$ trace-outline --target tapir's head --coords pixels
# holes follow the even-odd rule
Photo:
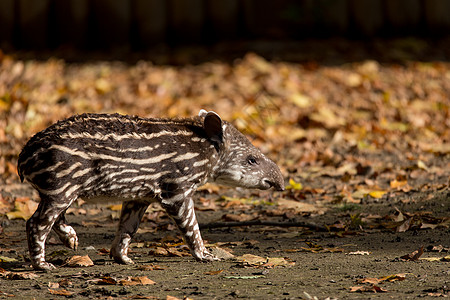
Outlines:
[[[284,180],[281,172],[279,168],[273,161],[268,158],[231,124],[222,120],[219,115],[214,112],[207,112],[202,109],[198,115],[204,119],[203,126],[207,136],[212,142],[216,144],[219,152],[219,162],[214,166],[212,177],[214,182],[231,186],[240,187],[262,189],[268,189],[272,187],[279,191],[284,190]]]

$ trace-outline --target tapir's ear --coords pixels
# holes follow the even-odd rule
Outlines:
[[[201,109],[198,114],[199,117],[203,117],[204,118],[207,114],[209,112],[205,111],[207,110]]]
[[[222,142],[223,140],[222,120],[218,114],[212,111],[206,113],[206,115],[204,120],[204,124],[203,126],[207,136],[213,141],[218,142]]]

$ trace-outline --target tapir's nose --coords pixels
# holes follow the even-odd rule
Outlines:
[[[271,179],[266,181],[270,184],[271,188],[272,186],[275,190],[280,191],[284,191],[285,189],[284,179],[282,174],[279,168],[274,162],[270,160],[271,168],[270,175]]]
[[[280,183],[268,180],[264,180],[269,186],[274,188],[278,191],[283,191],[285,190],[284,183],[284,181],[281,185]]]

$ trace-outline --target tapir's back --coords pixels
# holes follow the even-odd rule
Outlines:
[[[131,116],[99,114],[82,114],[59,122],[37,134],[26,144],[19,157],[18,165],[19,175],[27,180],[43,194],[65,197],[75,194],[81,197],[112,196],[139,198],[151,197],[162,192],[167,184],[173,181],[178,184],[189,181],[196,184],[201,183],[207,176],[214,147],[206,137],[199,117],[184,119],[147,119]]]

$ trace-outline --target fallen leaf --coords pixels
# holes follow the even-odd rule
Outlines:
[[[48,288],[51,289],[56,289],[60,288],[60,287],[59,283],[53,282],[49,282],[48,284]]]
[[[266,267],[270,267],[270,268],[278,266],[291,266],[295,265],[295,262],[293,262],[285,258],[279,257],[273,257],[266,260],[268,261],[261,266]]]
[[[374,285],[370,286],[355,286],[350,288],[350,292],[371,292],[375,293],[382,292],[387,292],[387,290]]]
[[[65,264],[66,265],[70,267],[84,267],[93,266],[94,264],[88,255],[82,256],[81,256],[76,255],[70,258],[69,258]]]
[[[32,200],[31,201],[29,197],[24,197],[20,198],[16,198],[13,212],[9,212],[5,215],[7,215],[8,219],[19,219],[28,220],[33,214],[37,208],[38,207],[38,203]]]
[[[6,263],[15,262],[17,261],[17,259],[4,256],[0,256],[0,262]]]
[[[406,279],[406,274],[404,273],[397,273],[399,274],[394,274],[378,278],[379,280],[379,282],[387,281],[390,282],[397,281],[401,281]]]
[[[109,209],[113,211],[121,211],[122,209],[122,204],[116,204],[108,206]]]
[[[299,190],[303,190],[301,189],[303,188],[301,183],[298,183],[293,180],[294,179],[289,179],[289,184],[285,186],[285,189]]]
[[[398,188],[406,186],[408,184],[407,180],[403,180],[399,181],[397,179],[390,181],[390,187],[393,188]]]
[[[428,257],[424,258],[422,257],[418,259],[422,260],[429,261],[431,262],[440,261],[444,258],[440,257]]]
[[[367,194],[376,199],[378,199],[382,198],[385,193],[386,195],[386,191],[382,191],[378,190],[380,191],[372,191]]]
[[[234,258],[234,255],[232,254],[228,251],[222,248],[215,246],[213,247],[209,247],[209,252],[216,257],[220,259],[229,259]]]
[[[307,212],[315,212],[319,213],[321,212],[325,212],[326,209],[324,207],[320,207],[319,205],[310,204],[310,203],[303,202],[281,198],[277,200],[277,202],[278,206],[283,209],[293,209],[296,213]]]
[[[426,171],[429,171],[429,169],[423,161],[419,160],[417,163],[417,167]]]
[[[75,293],[66,290],[64,289],[58,290],[54,290],[49,288],[48,291],[53,295],[57,295],[69,297],[73,295]]]
[[[156,282],[155,282],[147,277],[148,276],[139,276],[137,277],[128,277],[128,278],[124,280],[120,280],[119,283],[121,285],[129,286],[140,285],[145,285],[156,284]]]
[[[418,260],[423,253],[424,253],[424,246],[423,246],[418,249],[408,254],[402,256],[399,258],[409,261],[414,261]]]
[[[115,279],[111,277],[101,277],[103,278],[95,279],[91,282],[94,282],[98,284],[99,285],[114,285],[118,284],[118,281]]]
[[[250,265],[254,266],[257,265],[261,265],[267,261],[267,259],[262,257],[250,254],[244,254],[244,255],[236,257],[236,259],[242,262],[246,265]]]
[[[370,255],[370,252],[366,251],[356,251],[347,253],[349,255]]]
[[[221,269],[219,270],[214,271],[210,271],[203,273],[206,275],[217,275],[223,272],[225,270]]]
[[[33,279],[39,277],[37,274],[30,272],[7,272],[5,275],[6,278],[12,280],[16,280]]]

